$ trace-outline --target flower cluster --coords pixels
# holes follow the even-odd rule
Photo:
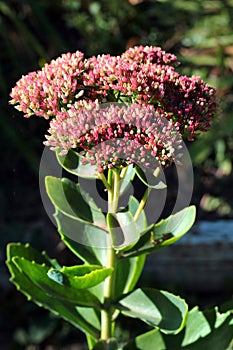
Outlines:
[[[62,154],[66,154],[69,149],[74,149],[84,156],[83,161],[96,164],[100,172],[107,168],[134,163],[146,167],[152,167],[154,158],[163,166],[167,166],[179,156],[180,147],[182,140],[174,128],[172,122],[168,122],[165,118],[161,118],[152,105],[144,106],[133,104],[129,106],[116,104],[99,105],[96,101],[87,103],[77,103],[64,113],[59,113],[56,119],[54,118],[50,124],[49,135],[46,136],[47,140],[45,144],[55,149],[61,149]]]
[[[142,63],[147,63],[165,65],[177,65],[178,63],[177,58],[176,56],[169,53],[166,53],[165,51],[158,47],[141,46],[137,46],[135,47],[129,48],[126,52],[121,55],[121,56],[124,61],[128,61],[135,62],[139,65]]]
[[[124,119],[124,127],[112,117],[110,124],[98,119],[97,114],[98,126],[92,115],[85,124],[82,119],[87,118],[88,109],[93,103],[97,106],[96,101],[101,104],[113,102],[124,103],[128,105],[135,104],[142,107],[153,106],[153,122],[157,124],[157,119],[164,118],[184,137],[191,140],[200,131],[205,131],[209,128],[216,109],[216,91],[198,77],[188,77],[179,74],[175,69],[178,64],[176,56],[169,54],[157,47],[139,46],[129,49],[120,56],[102,55],[91,57],[86,59],[81,52],[67,53],[45,65],[42,69],[36,72],[32,72],[20,79],[12,90],[10,103],[14,105],[28,117],[32,115],[41,116],[47,118],[52,117],[50,128],[51,135],[46,143],[47,145],[66,149],[77,147],[90,153],[91,145],[97,146],[96,140],[105,142],[112,138],[121,138],[127,136],[127,131],[131,136],[131,144],[134,140],[142,146],[143,140],[137,137],[140,126],[134,123],[138,122],[127,113],[128,121]],[[64,125],[63,136],[60,131],[62,123]],[[103,128],[109,132],[102,135]],[[143,132],[144,137],[148,137],[147,131]],[[70,130],[69,123],[75,123]],[[75,128],[79,129],[78,133],[74,132]],[[85,128],[80,127],[87,124]],[[150,141],[146,140],[145,144]]]
[[[26,118],[32,116],[30,115],[42,116],[47,119],[51,116],[56,116],[58,111],[64,106],[73,103],[73,99],[79,87],[84,67],[83,54],[77,51],[75,54],[67,53],[45,65],[42,69],[36,72],[31,72],[27,75],[21,78],[13,89],[10,95],[12,97],[11,104],[16,104],[16,108],[24,113]]]

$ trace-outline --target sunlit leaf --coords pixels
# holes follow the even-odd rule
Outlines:
[[[188,312],[188,307],[184,300],[172,294],[167,292],[149,288],[143,288],[141,289],[137,289],[130,293],[119,301],[116,307],[120,309],[122,313],[126,315],[131,317],[135,317],[140,319],[152,326],[157,327],[162,331],[168,334],[171,333],[175,334],[181,331],[185,324]]]

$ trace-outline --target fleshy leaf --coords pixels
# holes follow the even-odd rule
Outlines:
[[[144,210],[141,210],[141,212],[137,220],[135,221],[136,225],[138,231],[141,232],[147,227],[147,221],[146,217],[145,212]],[[139,205],[139,201],[133,196],[130,196],[128,204],[128,209],[129,211],[132,215],[133,216],[135,215]]]
[[[140,319],[152,326],[159,328],[162,332],[175,334],[181,331],[185,324],[188,312],[188,307],[184,300],[172,294],[167,292],[149,288],[145,288],[141,289],[137,289],[121,299],[116,306],[124,314],[131,317],[135,317]]]
[[[168,350],[165,343],[162,335],[159,331],[158,329],[154,329],[150,331],[145,333],[138,336],[133,340],[129,343],[124,346],[122,350],[143,350],[147,349],[164,350]],[[169,350],[176,350],[173,348]]]
[[[106,228],[105,216],[100,209],[96,205],[92,197],[81,188],[79,184],[77,184],[70,180],[65,178],[61,179],[51,176],[47,176],[45,181],[46,185],[46,190],[50,199],[55,207],[61,212],[65,215],[77,220],[85,221],[93,224],[100,227]]]
[[[124,175],[123,179],[121,179],[121,183],[120,188],[119,195],[122,195],[127,189],[130,185],[132,180],[133,180],[134,176],[135,176],[136,170],[133,164],[131,164],[126,167],[128,168],[123,168],[121,172],[121,174],[125,174]],[[121,178],[121,175],[120,176]]]
[[[211,310],[201,311],[196,307],[189,312],[187,323],[185,328],[182,334],[183,336],[181,344],[181,349],[194,350],[204,350],[208,349],[215,350],[225,350],[233,338],[233,324],[229,323],[232,320],[233,312],[232,310],[225,313],[220,313],[217,307]],[[172,344],[172,338],[169,337],[168,344]]]
[[[17,256],[12,258],[13,263],[17,266],[20,271],[28,277],[31,281],[42,289],[42,290],[53,298],[64,300],[81,306],[96,307],[100,306],[97,298],[91,293],[87,290],[81,290],[74,287],[76,286],[69,284],[69,281],[63,273],[63,281],[59,280],[51,279],[48,275],[49,270],[48,266],[35,263],[35,261],[30,261],[22,257]]]
[[[39,263],[43,263],[50,268],[53,266],[59,266],[59,264],[54,264],[49,266],[49,260],[45,255],[41,254],[27,244],[26,246],[19,243],[10,243],[7,247],[7,265],[11,274],[11,282],[15,284],[18,290],[22,292],[28,299],[36,303],[38,306],[46,308],[58,316],[61,317],[83,331],[89,333],[95,338],[99,338],[99,331],[100,327],[98,323],[88,322],[88,320],[92,318],[86,318],[85,314],[85,310],[89,309],[92,313],[96,313],[95,309],[89,308],[81,307],[81,311],[74,303],[72,303],[67,300],[62,300],[57,298],[55,303],[53,298],[42,289],[41,286],[33,282],[13,261],[13,257],[19,256],[31,259]],[[56,259],[52,259],[53,263]]]
[[[112,272],[114,270],[111,268],[105,268],[101,266],[87,265],[77,265],[79,266],[64,267],[59,271],[52,269],[48,271],[48,276],[52,272],[61,273],[61,278],[66,281],[71,288],[78,289],[84,289],[88,288],[102,303],[103,301],[103,282],[107,276],[108,277]],[[60,279],[59,277],[58,283],[60,283]]]
[[[76,152],[70,149],[66,155],[61,155],[61,149],[58,149],[56,152],[57,159],[59,163],[64,169],[70,173],[85,178],[93,179],[98,177],[98,175],[96,167],[89,164],[84,164],[82,163],[82,159],[83,157]]]
[[[109,247],[109,238],[107,232],[98,227],[91,225],[86,222],[75,220],[71,218],[56,210],[55,218],[58,225],[58,231],[66,245],[71,249],[73,253],[85,262],[89,264],[102,265],[104,266],[106,263],[106,252],[104,248]]]
[[[32,247],[31,247],[29,243],[27,243],[24,245],[20,243],[9,243],[8,245],[7,254],[9,260],[13,260],[11,259],[16,256],[21,256],[28,260],[33,261],[34,261],[39,264],[44,264],[49,267],[53,266],[55,268],[59,270],[62,268],[56,259],[52,259],[48,257],[45,251],[41,253]]]
[[[106,266],[106,251],[108,244],[108,234],[101,229],[87,223],[83,222],[79,222],[63,214],[56,209],[55,219],[56,219],[58,226],[58,231],[62,239],[69,249],[77,256],[83,261],[88,264]],[[98,297],[101,302],[103,302],[102,298],[103,296],[103,287],[101,283],[92,288],[92,293]]]
[[[127,212],[119,212],[115,214],[109,213],[107,215],[107,222],[112,242],[112,246],[117,250],[127,250],[131,248],[131,246],[135,244],[138,240],[140,236],[136,226],[136,224],[132,215],[129,211],[125,211]]]
[[[149,183],[146,176],[140,167],[136,166],[135,169],[136,169],[136,173],[138,177],[142,182],[143,183],[148,187],[152,189],[158,189],[158,190],[167,188],[166,184],[163,181],[159,180],[156,181],[156,177],[158,176],[154,176],[153,182],[156,182],[154,183]]]
[[[130,196],[127,208],[127,210],[120,211],[115,214],[109,213],[107,215],[107,222],[109,230],[111,234],[111,238],[113,247],[117,250],[122,251],[129,250],[138,240],[140,236],[140,232],[144,230],[147,225],[146,217],[143,209],[135,222],[134,216],[136,212],[139,205],[138,201],[134,196]]]
[[[232,317],[231,310],[221,314],[216,306],[215,309],[202,311],[195,307],[188,314],[186,325],[180,333],[176,335],[171,335],[163,334],[157,329],[145,333],[140,335],[123,347],[123,350],[142,350],[146,349],[167,350],[205,350],[209,349],[214,350],[226,350],[232,340],[233,330],[233,324],[231,324]]]
[[[128,258],[120,259],[117,266],[116,275],[116,281],[115,286],[116,284],[115,296],[116,298],[123,294],[123,293],[127,293],[133,290],[139,278],[140,277],[145,263],[146,255],[139,255],[141,256]]]
[[[172,215],[167,218],[162,220],[156,224],[152,224],[145,230],[141,234],[141,236],[137,243],[128,251],[124,252],[123,256],[136,256],[140,254],[145,254],[152,253],[162,248],[174,243],[182,237],[192,226],[195,220],[196,211],[195,206],[190,206],[173,215]]]
[[[158,239],[165,234],[165,235],[172,236],[172,237],[165,238],[163,243],[162,241],[162,246],[164,246],[169,245],[174,243],[179,239],[191,228],[194,223],[196,215],[196,210],[195,206],[190,206],[185,208],[177,213],[173,215],[172,215],[156,224],[155,225],[153,231],[154,234],[153,237],[155,240]]]
[[[117,265],[116,276],[116,282],[115,284],[117,287],[115,291],[115,296],[116,298],[122,294],[130,292],[135,286],[142,272],[145,263],[146,255],[142,255],[133,257],[120,259]],[[142,231],[147,225],[146,217],[143,209],[135,223],[138,231]],[[134,197],[130,196],[128,205],[128,209],[132,216],[134,216],[137,210],[139,204],[138,200]]]
[[[106,268],[101,266],[87,265],[78,265],[80,266],[62,267],[61,271],[65,276],[71,288],[80,289],[90,288],[96,285],[97,285],[103,281],[112,273],[113,269],[114,268]]]
[[[55,177],[49,176],[46,179],[46,186],[48,194],[55,207],[56,211],[55,218],[58,225],[58,231],[66,245],[80,258],[85,262],[92,264],[105,265],[105,258],[103,248],[110,246],[105,217],[101,210],[96,205],[94,201],[79,185],[67,179],[59,179]]]

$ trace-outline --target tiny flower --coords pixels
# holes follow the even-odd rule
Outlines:
[[[130,106],[115,104],[101,105],[93,102],[88,104],[88,108],[77,102],[70,110],[59,113],[59,115],[51,120],[50,125],[49,133],[46,137],[45,145],[52,147],[53,150],[60,149],[63,154],[70,149],[76,150],[84,157],[82,162],[86,163],[95,164],[100,172],[107,168],[124,166],[133,163],[146,165],[147,167],[152,165],[154,159],[163,166],[168,166],[176,159],[176,154],[180,149],[181,139],[179,134],[174,130],[173,125],[159,115],[152,105],[144,106],[134,104]]]
[[[126,52],[121,55],[124,61],[131,61],[136,62],[139,64],[143,63],[162,64],[164,65],[169,64],[169,65],[178,64],[177,58],[176,56],[171,54],[164,51],[159,47],[147,46],[136,46],[132,48],[129,48]]]
[[[171,122],[173,126],[185,138],[191,140],[200,132],[208,130],[216,111],[216,90],[204,82],[198,77],[189,77],[181,75],[175,71],[175,67],[178,63],[176,56],[165,52],[160,47],[138,46],[126,50],[121,56],[112,56],[108,54],[95,56],[85,59],[81,52],[67,53],[45,65],[42,69],[36,72],[32,72],[20,79],[12,90],[10,103],[15,105],[18,110],[23,112],[26,118],[33,115],[42,116],[46,119],[72,114],[73,108],[84,106],[84,102],[96,102],[102,103],[111,102],[122,102],[128,104],[137,104],[143,106],[151,105],[155,109],[155,113]],[[107,132],[116,134],[116,129]],[[117,132],[118,138],[121,132],[121,127]],[[131,132],[124,130],[124,136]]]
[[[81,94],[82,87],[81,79],[84,65],[83,60],[83,54],[78,51],[75,54],[67,53],[45,65],[42,69],[36,72],[32,72],[20,79],[12,90],[10,95],[12,99],[9,103],[16,105],[17,108],[22,110],[27,118],[31,116],[31,115],[42,116],[47,119],[51,116],[55,116],[62,106],[67,104],[68,100],[75,101],[75,95]]]

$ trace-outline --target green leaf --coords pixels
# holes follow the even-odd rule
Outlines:
[[[24,246],[20,243],[9,243],[8,245],[7,252],[7,256],[9,261],[11,261],[13,257],[18,256],[23,256],[25,259],[33,261],[32,260],[39,264],[44,264],[49,267],[52,265],[53,266],[59,269],[60,267],[59,263],[54,259],[50,259],[45,252],[39,253],[36,249],[32,248],[28,242]]]
[[[162,220],[158,223],[150,226],[140,234],[141,236],[137,243],[129,250],[123,253],[124,256],[136,256],[140,254],[145,254],[152,253],[158,250],[174,243],[182,237],[192,226],[195,220],[196,211],[195,206],[190,206],[173,215],[172,215],[167,218]]]
[[[115,293],[115,298],[117,298],[121,295],[129,292],[132,291],[138,281],[138,280],[141,275],[145,263],[146,255],[139,255],[141,256],[128,258],[120,259],[117,265],[116,274],[116,279],[115,286],[116,284]]]
[[[154,183],[153,184],[148,182],[147,178],[145,174],[140,167],[136,166],[135,165],[136,173],[138,177],[142,182],[143,183],[148,187],[152,189],[165,189],[167,187],[166,184],[165,185],[163,181],[156,180],[157,176],[156,174],[156,170],[160,168],[157,168],[154,173],[155,174],[153,180]]]
[[[71,286],[70,281],[63,273],[63,281],[58,281],[49,277],[48,273],[50,270],[48,266],[38,264],[34,261],[30,261],[22,257],[17,256],[12,258],[13,263],[17,266],[20,271],[28,277],[31,281],[42,289],[42,290],[53,298],[64,300],[81,306],[96,307],[100,307],[98,299],[87,290],[81,290],[76,287],[74,282]]]
[[[54,205],[59,211],[68,216],[76,220],[89,222],[96,226],[101,227],[106,229],[106,224],[105,217],[100,208],[98,208],[94,201],[92,197],[81,188],[79,184],[76,184],[70,180],[65,178],[61,179],[51,176],[47,176],[45,180],[46,190],[50,199]]]
[[[231,324],[232,318],[232,311],[230,310],[225,313],[220,313],[217,307],[213,309],[209,310],[201,311],[196,307],[189,312],[187,321],[186,326],[180,334],[174,340],[174,336],[165,336],[164,339],[167,345],[167,349],[178,350],[182,349],[187,350],[204,350],[208,349],[215,350],[226,350],[233,337],[233,324]]]
[[[64,242],[71,250],[71,251],[83,261],[88,264],[106,266],[106,250],[108,246],[108,238],[106,232],[98,228],[83,222],[79,222],[63,214],[56,210],[55,218],[57,222],[58,226],[58,231],[61,237]],[[101,302],[103,302],[103,286],[104,285],[100,284],[92,288],[92,293],[98,297]]]
[[[43,264],[49,267],[50,268],[52,267],[58,270],[62,269],[61,268],[60,264],[58,263],[56,259],[52,259],[48,257],[45,251],[41,253],[32,247],[31,247],[29,243],[25,243],[27,244],[23,245],[20,243],[9,243],[7,247],[7,255],[9,262],[16,256],[23,257],[28,260],[33,261],[34,261],[39,264]]]
[[[137,289],[121,299],[116,306],[122,313],[126,315],[131,317],[135,317],[140,319],[152,326],[159,328],[163,332],[168,334],[171,333],[175,334],[181,331],[185,324],[188,312],[188,307],[184,300],[172,294],[165,291],[161,291],[149,288],[145,288],[141,289]]]
[[[66,279],[68,282],[70,287],[76,289],[83,289],[90,288],[96,285],[97,285],[103,281],[113,272],[113,268],[106,268],[101,266],[87,265],[78,265],[80,266],[62,267],[61,272],[61,273],[65,275]]]
[[[75,220],[67,216],[56,210],[56,214],[54,216],[58,225],[58,231],[66,245],[71,249],[73,253],[85,262],[89,264],[101,265],[106,266],[106,249],[109,245],[109,238],[107,232],[98,227],[91,225],[86,222]]]
[[[62,239],[69,248],[81,259],[86,263],[97,265],[106,265],[106,249],[100,248],[98,246],[106,247],[108,243],[107,242],[106,232],[95,230],[92,225],[88,227],[85,225],[77,227],[77,223],[75,221],[75,227],[73,220],[69,217],[67,217],[61,213],[57,212],[55,216],[58,224],[58,230]],[[117,265],[116,276],[116,287],[115,296],[117,297],[123,293],[127,293],[133,289],[141,274],[145,261],[145,256],[142,255],[139,257],[120,259]],[[74,237],[79,237],[79,231],[83,238],[85,234],[85,240],[84,245],[78,242],[69,238],[67,234],[71,232],[75,232]],[[141,230],[146,226],[146,220],[143,210],[136,223]],[[129,202],[129,208],[133,214],[136,210],[138,201],[132,197]],[[101,299],[102,291],[102,286],[98,285],[91,291]]]
[[[144,230],[147,224],[144,210],[143,209],[135,222],[134,217],[137,210],[139,203],[135,197],[130,196],[128,204],[128,210],[125,209],[114,214],[108,213],[106,218],[109,231],[111,235],[112,245],[116,250],[121,251],[129,250],[138,240],[140,236],[140,232]]]
[[[233,324],[231,324],[233,313],[230,309],[227,313],[220,313],[217,307],[211,310],[207,310],[203,312],[198,310],[197,307],[190,311],[186,327],[184,331],[184,337],[181,344],[184,349],[191,350],[204,350],[208,349],[215,350],[225,350],[233,338]]]
[[[42,286],[35,283],[14,263],[13,258],[18,255],[19,256],[32,259],[38,263],[43,263],[50,268],[53,266],[49,264],[47,257],[44,255],[39,253],[28,245],[23,245],[19,243],[10,243],[7,247],[7,265],[11,274],[11,282],[15,284],[18,290],[22,292],[28,299],[36,303],[38,306],[46,308],[58,316],[61,317],[83,331],[91,334],[94,338],[98,338],[100,327],[98,322],[88,322],[88,318],[85,317],[85,310],[88,308],[82,307],[79,309],[75,304],[68,301],[57,298],[55,303],[53,298],[40,287]],[[97,313],[94,309],[89,308],[89,313],[92,312]]]
[[[177,213],[168,217],[168,218],[161,220],[159,223],[155,224],[153,231],[154,235],[153,236],[154,239],[158,239],[164,235],[165,234],[172,235],[172,237],[170,238],[165,238],[161,245],[164,246],[169,245],[174,243],[184,235],[193,225],[195,220],[196,214],[196,210],[195,206],[190,206],[186,208],[185,208]]]
[[[129,211],[125,212],[120,212],[115,214],[109,213],[107,215],[107,222],[112,242],[112,246],[117,250],[127,250],[138,241],[139,237],[139,233],[137,229],[136,224],[132,215]]]
[[[231,323],[232,317],[232,309],[224,313],[220,313],[218,308],[216,306],[214,309],[201,311],[195,306],[188,314],[186,325],[180,333],[176,335],[171,335],[163,334],[157,329],[145,333],[140,335],[123,347],[123,350],[142,350],[146,349],[167,350],[204,350],[208,349],[215,350],[226,350],[232,340],[233,330],[233,324]]]
[[[88,349],[93,349],[94,345],[100,340],[95,338],[91,335],[86,333],[86,335],[85,333],[86,337]],[[95,324],[96,320],[92,320],[94,321],[91,323]],[[99,320],[96,321],[100,323],[100,317]],[[90,308],[89,310],[91,310]]]
[[[137,220],[135,221],[136,225],[138,231],[141,232],[147,227],[147,221],[146,216],[144,210],[142,210]],[[130,196],[128,204],[128,209],[132,216],[134,216],[136,213],[139,205],[139,201],[135,198],[136,197]]]
[[[131,183],[135,175],[136,171],[136,170],[133,164],[131,164],[124,168],[122,170],[120,176],[121,179],[120,188],[119,194],[120,196],[127,190]]]
[[[185,335],[182,342],[183,345],[187,345],[195,342],[198,338],[203,337],[204,337],[209,333],[211,332],[211,328],[203,312],[199,312],[198,308],[196,307],[190,311],[188,317],[187,323],[185,331]]]
[[[159,331],[158,329],[155,329],[138,336],[133,340],[129,343],[124,346],[122,350],[143,350],[147,349],[164,350],[168,350],[164,341],[163,337]]]
[[[101,325],[100,321],[101,317],[101,311],[98,309],[88,307],[78,306],[77,305],[76,309],[90,324],[95,325],[95,327],[99,330],[101,330]]]
[[[72,150],[68,150],[68,154],[64,155],[60,155],[61,149],[58,149],[56,153],[57,159],[60,165],[68,172],[81,177],[91,179],[98,178],[98,173],[95,166],[93,166],[89,164],[83,164],[82,162],[82,158],[86,158],[80,155],[76,152]]]
[[[55,218],[58,225],[58,230],[64,243],[80,258],[86,263],[98,265],[105,265],[106,255],[103,248],[109,247],[110,243],[105,217],[101,210],[96,205],[94,201],[79,185],[67,179],[58,179],[49,175],[46,179],[46,187],[48,194],[56,209]]]
[[[136,284],[142,272],[145,263],[146,255],[142,255],[128,258],[123,258],[118,261],[116,272],[116,281],[115,296],[116,298],[122,294],[132,291]],[[146,217],[143,209],[135,223],[138,231],[142,231],[147,225]],[[139,203],[137,199],[132,196],[130,196],[128,205],[128,209],[132,216],[134,216],[137,210]]]

